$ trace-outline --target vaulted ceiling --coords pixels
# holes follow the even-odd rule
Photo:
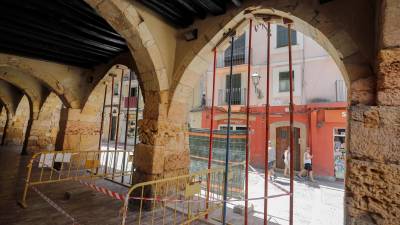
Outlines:
[[[138,0],[143,4],[154,11],[159,14],[170,23],[175,26],[180,28],[184,28],[189,26],[193,23],[195,19],[203,19],[210,15],[214,15],[214,16],[223,14],[226,12],[227,8],[235,5],[240,7],[242,0]]]
[[[89,6],[81,0],[0,0],[0,52],[35,58],[87,68],[106,62],[123,52],[128,50],[124,39],[102,18]]]

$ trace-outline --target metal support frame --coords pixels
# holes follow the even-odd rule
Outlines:
[[[247,75],[247,86],[246,117],[246,133],[245,154],[245,205],[244,220],[244,224],[247,225],[248,223],[248,183],[249,161],[249,141],[250,137],[249,136],[250,130],[249,125],[250,103],[250,91],[251,63],[251,59],[252,37],[252,21],[250,18],[249,25],[249,31],[248,50],[248,54]],[[228,129],[229,131],[230,127],[228,124]]]
[[[126,115],[125,133],[124,140],[124,148],[123,148],[125,152],[123,156],[123,166],[122,171],[124,174],[125,168],[126,159],[127,141],[128,141],[127,136],[128,132],[129,118],[130,105],[131,89],[132,72],[130,69],[129,73],[129,77],[128,92],[128,103]],[[120,179],[122,179],[122,183],[124,183],[124,176]]]
[[[123,79],[124,75],[124,69],[121,69],[121,75],[119,91],[119,100],[117,116],[116,134],[114,149],[115,151],[116,152],[118,148],[119,136],[119,128],[120,120],[122,96]],[[114,174],[116,169],[116,154],[114,154],[113,172],[113,174],[112,178],[114,178]]]
[[[215,94],[215,88],[216,70],[216,66],[217,50],[218,49],[214,48],[214,52],[213,57],[214,55],[213,64],[213,70],[212,97],[212,101],[210,113],[210,126],[209,145],[209,153],[208,164],[208,168],[210,171],[212,164],[212,159],[213,149],[212,151],[213,145],[213,132],[214,114]],[[210,186],[210,181],[211,177],[207,177],[207,184],[206,207],[208,210]],[[208,218],[208,214],[207,213],[206,218]]]
[[[294,128],[293,124],[294,122],[294,118],[293,114],[294,114],[293,92],[293,79],[292,58],[291,37],[291,23],[288,23],[288,40],[289,62],[289,67],[290,95],[290,103],[289,107],[290,115],[290,130],[289,134],[290,140],[290,194],[289,225],[293,225],[293,203],[294,181],[294,159],[293,161],[294,155]]]
[[[232,92],[233,91],[229,91],[228,98],[228,120],[226,136],[226,147],[225,162],[225,166],[224,187],[224,194],[223,198],[224,202],[223,203],[223,207],[222,224],[225,225],[227,224],[226,218],[227,210],[227,196],[228,184],[227,186],[228,180],[228,175],[229,169],[228,165],[229,159],[229,155],[230,145],[229,147],[230,139],[230,134],[231,112],[231,98]],[[236,32],[234,30],[230,30],[228,34],[231,38],[231,43],[230,62],[230,66],[229,89],[231,90],[232,86],[233,63],[233,57],[234,41]]]
[[[110,74],[111,78],[112,76],[111,93],[110,107],[109,122],[109,126],[107,142],[107,150],[106,161],[106,165],[109,165],[108,164],[109,153],[108,155],[111,134],[112,118],[113,101],[114,89],[114,84],[115,74]],[[105,170],[107,173],[107,166],[106,166]]]
[[[107,84],[105,84],[104,96],[102,110],[101,119],[100,130],[99,137],[98,150],[101,151],[101,147],[103,131],[104,116],[105,110],[105,105],[107,94]]]
[[[270,104],[269,100],[270,84],[270,38],[271,34],[270,29],[270,22],[267,22],[267,63],[266,84],[266,104],[265,108],[266,112],[266,123],[265,128],[266,132],[265,137],[265,159],[264,166],[265,170],[264,189],[264,225],[268,224],[268,178],[269,146],[269,114]]]
[[[137,141],[138,124],[139,107],[140,95],[140,87],[138,84],[137,89],[137,97],[136,112],[135,125],[134,142],[134,150],[136,149]],[[132,185],[133,176],[133,172],[130,178],[130,182]],[[133,164],[132,162],[131,168],[132,166],[131,171],[134,171]]]

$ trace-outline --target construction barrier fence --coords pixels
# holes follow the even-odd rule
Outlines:
[[[122,179],[124,177],[129,181],[131,177],[133,168],[133,152],[121,150],[95,150],[91,151],[45,151],[34,154],[29,162],[27,166],[27,174],[22,198],[19,203],[24,207],[27,206],[26,201],[28,189],[33,186],[73,180],[78,181],[104,178],[113,180]]]
[[[207,215],[217,216],[219,221],[221,215],[215,215],[218,209],[222,207],[224,190],[224,185],[225,167],[217,167],[219,168],[208,169],[185,175],[141,183],[131,187],[126,196],[123,207],[123,212],[122,225],[131,224],[188,224]],[[231,166],[228,178],[230,185],[228,185],[228,193],[229,199],[233,199],[243,195],[243,189],[236,186],[232,181],[237,180],[241,180],[243,163],[239,163]]]

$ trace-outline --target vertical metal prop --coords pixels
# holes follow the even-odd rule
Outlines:
[[[101,151],[101,146],[103,131],[104,116],[105,110],[105,105],[107,94],[107,84],[105,85],[104,96],[102,109],[101,120],[100,130],[99,139],[98,150]]]
[[[210,127],[209,146],[209,150],[208,167],[209,171],[211,169],[212,159],[213,150],[212,152],[213,145],[213,130],[214,114],[215,94],[215,88],[216,68],[216,64],[217,50],[218,49],[214,48],[214,55],[213,74],[212,94],[212,100],[210,116]],[[208,205],[210,188],[210,176],[207,177],[207,182],[206,209],[208,209]],[[206,216],[207,219],[208,215],[208,213]]]
[[[134,142],[134,150],[135,150],[137,142],[138,123],[139,109],[140,93],[140,87],[138,84],[137,89],[137,97],[136,112],[135,125]],[[133,172],[130,178],[130,182],[132,185]],[[133,171],[133,161],[131,167],[131,171]]]
[[[102,109],[101,120],[100,131],[99,136],[98,151],[101,151],[101,147],[103,131],[104,121],[105,106],[107,94],[107,84],[105,84],[104,96]],[[98,154],[98,160],[100,160],[100,154]],[[96,175],[98,172],[98,168],[96,168]]]
[[[251,59],[252,37],[252,20],[250,20],[249,23],[249,27],[248,58],[248,63],[247,68],[248,72],[247,81],[247,90],[246,111],[246,133],[245,154],[245,205],[244,224],[247,225],[248,223],[248,183],[249,161],[249,136],[250,130],[249,125],[250,103],[250,87]],[[228,128],[229,130],[229,125]]]
[[[115,76],[114,74],[110,74],[110,75],[112,78],[111,91],[110,110],[109,123],[109,127],[107,143],[107,151],[105,165],[105,173],[107,173],[108,164],[109,152],[109,145],[111,136],[112,120],[112,113],[113,105],[114,87],[114,80]]]
[[[232,86],[233,64],[233,53],[234,45],[235,31],[230,31],[231,42],[230,63],[230,73],[229,80],[228,107],[228,122],[227,126],[226,143],[225,165],[224,190],[223,203],[223,214],[222,225],[226,225],[227,203],[228,178],[228,171],[229,155],[230,145],[229,147],[230,139],[230,134],[231,112],[231,106]]]
[[[264,193],[264,225],[268,225],[268,177],[269,147],[269,111],[270,105],[269,101],[270,83],[270,35],[271,37],[270,28],[270,22],[268,22],[267,25],[267,63],[266,84],[266,109],[265,107],[266,113],[266,123],[265,128],[266,132],[265,137],[266,144],[265,145],[265,160],[264,164],[265,168]]]
[[[291,38],[291,25],[289,22],[288,27],[288,39],[289,61],[289,70],[290,92],[290,103],[289,107],[290,113],[290,131],[289,135],[290,139],[290,196],[289,225],[293,225],[293,201],[294,181],[294,159],[293,161],[294,155],[294,129],[293,124],[294,120],[293,115],[294,110],[293,97],[293,80],[292,59]]]
[[[127,99],[128,103],[126,115],[125,133],[124,140],[124,148],[122,169],[122,183],[124,183],[124,182],[125,174],[124,176],[125,171],[126,157],[127,143],[128,139],[127,139],[129,120],[130,103],[131,93],[131,84],[132,76],[132,72],[130,69],[129,73],[129,77],[128,92],[128,97]]]
[[[116,136],[114,150],[114,157],[113,168],[112,177],[114,180],[115,169],[116,171],[117,157],[117,153],[119,138],[119,128],[120,120],[122,96],[123,79],[124,75],[124,69],[121,69],[121,74],[119,95],[118,113],[117,116],[116,134]]]

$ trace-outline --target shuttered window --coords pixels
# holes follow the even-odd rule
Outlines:
[[[277,26],[277,48],[288,46],[288,29],[285,27],[278,25]],[[295,30],[291,30],[291,43],[292,45],[296,45],[297,43],[297,33]]]

